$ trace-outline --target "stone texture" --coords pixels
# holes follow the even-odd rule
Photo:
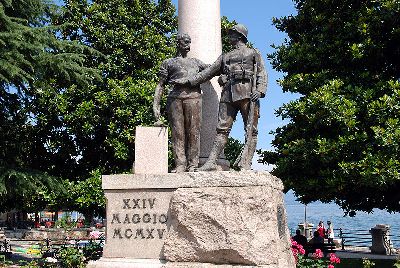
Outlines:
[[[88,264],[87,268],[257,268],[280,268],[275,265],[261,266],[257,266],[227,265],[217,265],[209,263],[187,263],[169,262],[157,260],[147,259],[140,259],[112,258],[114,259],[106,258],[102,258],[98,261],[92,261]]]
[[[290,250],[290,245],[282,192],[267,186],[249,186],[245,187],[219,187],[188,189],[179,189],[175,192],[170,205],[171,227],[168,237],[165,242],[164,253],[166,260],[176,262],[190,262],[249,265],[264,265],[285,268],[294,267],[294,260]]]
[[[174,190],[159,190],[155,189],[151,190],[145,189],[141,191],[130,189],[128,190],[121,190],[105,191],[105,195],[107,200],[107,217],[106,242],[104,247],[103,256],[107,258],[131,258],[164,259],[162,248],[169,229],[169,204]]]
[[[168,136],[167,129],[163,127],[136,127],[135,142],[135,153],[134,174],[164,174],[168,173]]]
[[[390,240],[390,227],[389,225],[381,224],[377,224],[375,227],[371,228],[369,232],[371,233],[372,239],[372,245],[370,248],[372,254],[376,254],[389,255],[394,251],[393,245]]]
[[[101,258],[100,260],[96,261],[90,261],[87,266],[87,268],[163,268],[165,263],[165,261],[161,261],[157,259],[138,259],[118,258]]]
[[[285,211],[283,205],[282,182],[267,172],[246,171],[242,172],[205,172],[157,175],[153,174],[132,174],[103,176],[103,187],[107,201],[107,231],[103,259],[94,266],[88,267],[155,267],[168,267],[172,268],[189,267],[197,268],[220,267],[249,267],[292,268],[292,263]],[[166,229],[162,237],[157,236],[157,229]],[[166,222],[157,220],[161,214],[167,215]],[[152,236],[148,238],[148,231],[152,232]],[[149,262],[140,259],[154,259]],[[141,228],[143,233],[137,233]]]
[[[161,175],[163,176],[152,174],[133,174],[103,175],[102,178],[102,187],[104,190],[131,189],[167,189],[188,188],[211,187],[231,187],[254,186],[267,186],[279,191],[283,191],[283,186],[282,181],[268,172],[262,171],[230,171],[228,172],[200,172],[178,173],[172,173]]]

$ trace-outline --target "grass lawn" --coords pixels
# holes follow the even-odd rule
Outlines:
[[[338,268],[363,268],[362,261],[362,259],[341,259],[341,263],[336,266]],[[375,264],[374,268],[393,268],[394,266],[395,260],[370,260],[373,261]]]

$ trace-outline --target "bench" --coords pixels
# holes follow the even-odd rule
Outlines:
[[[316,249],[321,249],[321,250],[324,254],[325,257],[328,253],[335,253],[336,251],[336,245],[333,243],[325,243],[321,244],[307,244],[304,248],[306,257],[309,253],[315,253]]]

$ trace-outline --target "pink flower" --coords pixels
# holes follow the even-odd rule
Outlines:
[[[100,237],[101,233],[98,231],[92,231],[91,233],[90,231],[89,237],[93,239],[98,239]]]
[[[305,251],[303,247],[299,247],[299,250],[300,254],[304,255],[305,253]]]
[[[330,265],[329,263],[328,268],[334,268],[334,267],[331,263]]]
[[[340,258],[339,258],[333,253],[332,252],[329,256],[331,264],[332,263],[340,263]]]
[[[323,256],[323,254],[321,250],[320,249],[316,249],[314,255],[313,253],[313,257],[319,259],[317,258],[322,258]]]

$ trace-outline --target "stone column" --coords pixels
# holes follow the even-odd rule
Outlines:
[[[179,0],[178,8],[179,20],[178,27],[180,33],[187,33],[192,37],[191,50],[188,57],[197,58],[208,64],[212,64],[222,53],[221,31],[220,0]],[[200,163],[203,164],[208,157],[211,150],[216,133],[217,118],[219,101],[221,93],[221,90],[216,77],[209,82],[204,83],[201,87],[203,92],[203,106],[202,111],[203,117],[201,131]],[[229,165],[226,160],[222,165]],[[221,161],[225,157],[221,155]]]

